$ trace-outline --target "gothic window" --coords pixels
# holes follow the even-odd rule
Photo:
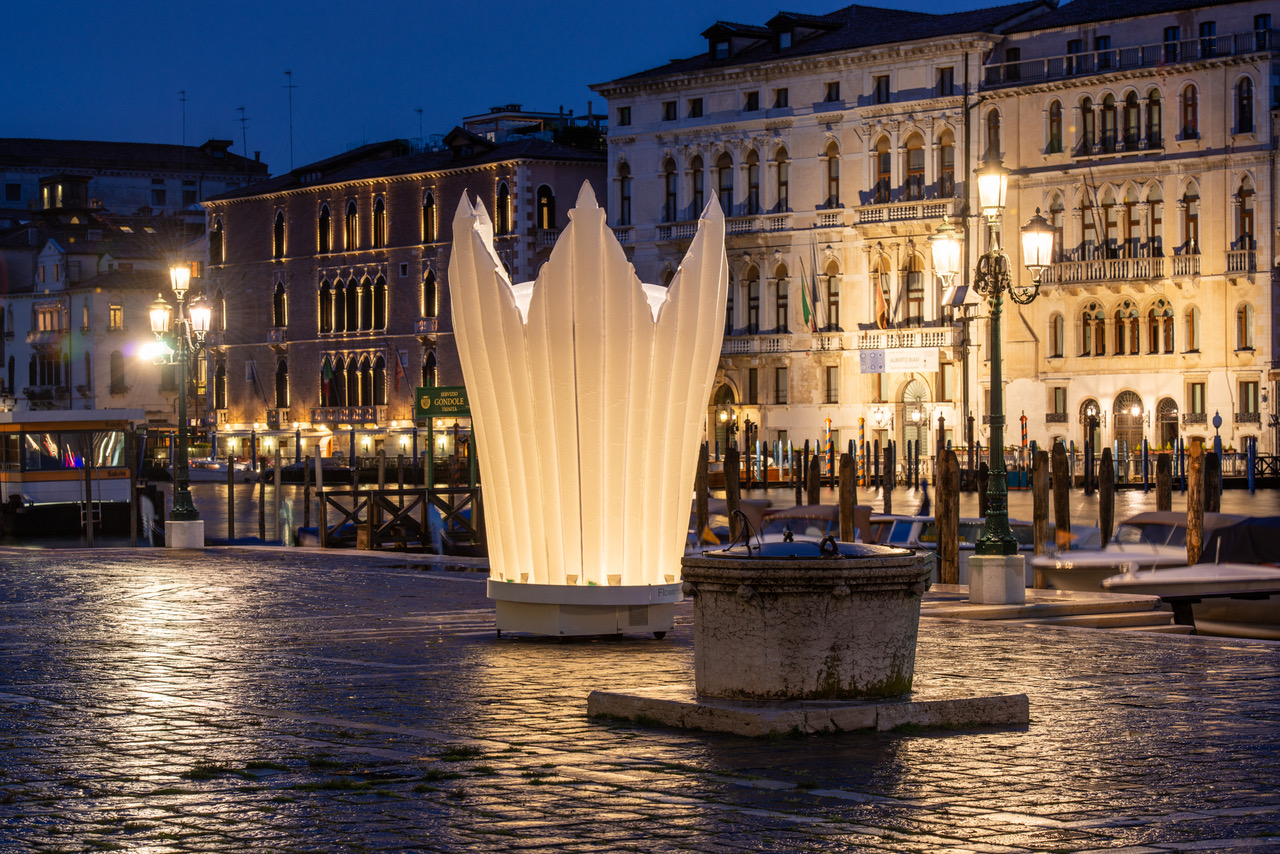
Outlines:
[[[438,317],[438,302],[437,281],[434,271],[428,270],[423,282],[422,305],[425,317]]]
[[[840,206],[840,153],[838,147],[834,141],[829,143],[826,149],[826,207],[834,208]]]
[[[1153,88],[1148,95],[1147,104],[1147,116],[1146,135],[1148,148],[1162,148],[1162,128],[1161,99],[1159,90]]]
[[[275,407],[278,409],[287,408],[289,404],[288,373],[287,360],[281,357],[277,362],[275,374]]]
[[[1194,85],[1187,85],[1182,92],[1182,137],[1186,139],[1198,138],[1198,94]]]
[[[512,230],[512,212],[511,195],[506,181],[500,183],[497,192],[495,211],[495,233],[501,235],[509,234]]]
[[[1049,105],[1048,116],[1048,140],[1047,149],[1048,153],[1062,153],[1062,135],[1063,125],[1062,106],[1060,101],[1055,100]]]
[[[387,284],[383,277],[379,276],[373,285],[372,312],[372,329],[385,329],[387,325]]]
[[[275,287],[273,294],[272,311],[273,326],[278,328],[285,327],[287,323],[285,287],[282,282],[278,282]]]
[[[322,205],[320,210],[318,219],[317,242],[317,251],[321,254],[325,254],[332,251],[332,224],[330,210],[328,205]]]
[[[386,393],[386,362],[384,356],[380,355],[374,360],[372,378],[372,392],[373,396],[372,405],[383,406],[387,404]]]
[[[435,387],[437,384],[437,361],[434,351],[426,354],[422,364],[422,383],[424,387]]]
[[[278,211],[275,217],[273,231],[273,257],[277,259],[283,258],[285,253],[285,219],[282,211]]]
[[[876,177],[874,192],[874,199],[876,204],[884,204],[890,202],[891,174],[892,163],[889,142],[888,138],[881,138],[877,144],[875,160]]]
[[[1236,87],[1236,132],[1242,134],[1254,132],[1253,99],[1253,82],[1251,78],[1245,77],[1240,80]]]
[[[216,364],[214,374],[214,408],[218,410],[225,410],[227,407],[227,397],[226,366],[225,361],[219,360]]]
[[[328,280],[323,280],[319,290],[319,332],[324,333],[333,332],[333,292]]]
[[[690,163],[691,195],[691,207],[689,219],[695,219],[700,216],[706,204],[705,193],[705,176],[703,160],[700,156],[695,156]]]
[[[925,156],[923,139],[917,134],[913,134],[907,141],[906,162],[906,199],[910,201],[918,201],[924,198],[924,176]]]
[[[422,231],[424,243],[431,243],[436,241],[438,235],[436,202],[433,194],[429,192],[425,196],[422,206]]]
[[[346,210],[344,225],[344,249],[347,251],[352,251],[356,249],[358,245],[358,225],[357,206],[354,201],[349,201]]]
[[[371,330],[374,326],[373,297],[373,285],[366,277],[361,283],[359,291],[359,329],[363,331]]]
[[[346,316],[345,329],[349,332],[356,332],[360,327],[360,306],[362,289],[354,278],[348,282],[346,293]]]
[[[790,210],[789,199],[789,163],[786,149],[780,149],[775,157],[777,172],[776,176],[777,186],[777,200],[776,211],[781,212],[786,212]]]
[[[372,242],[373,248],[385,248],[387,239],[387,226],[385,205],[383,199],[380,197],[374,200],[373,211],[373,227]]]

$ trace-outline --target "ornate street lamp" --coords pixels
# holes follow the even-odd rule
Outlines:
[[[1017,554],[1018,544],[1008,524],[1007,497],[1007,475],[1004,459],[1004,416],[1000,318],[1005,295],[1017,304],[1030,304],[1037,296],[1042,273],[1051,263],[1054,237],[1052,227],[1038,212],[1021,230],[1024,263],[1032,275],[1032,286],[1016,284],[1012,275],[1010,262],[999,241],[999,222],[1005,206],[1009,173],[993,153],[977,172],[978,207],[988,223],[989,248],[978,260],[974,283],[975,290],[987,300],[990,309],[991,339],[990,447],[991,465],[984,531],[975,545],[977,555],[1008,556]],[[935,272],[947,286],[959,271],[959,242],[952,227],[945,223],[931,239]]]
[[[178,396],[177,405],[178,431],[174,470],[175,486],[173,507],[168,518],[170,522],[199,522],[199,515],[192,501],[189,487],[187,398],[187,364],[189,352],[192,356],[201,349],[210,324],[211,310],[205,299],[199,298],[187,304],[186,298],[190,285],[190,266],[176,265],[170,268],[171,284],[176,300],[176,313],[162,295],[151,305],[149,313],[152,331],[169,350],[157,359],[158,364],[178,364]],[[200,524],[197,536],[170,538],[166,527],[166,544],[171,544],[174,538],[183,546],[203,546],[203,528]]]

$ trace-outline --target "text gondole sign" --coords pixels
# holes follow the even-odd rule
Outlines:
[[[420,387],[416,389],[415,400],[415,418],[419,420],[443,416],[470,416],[469,405],[465,387]]]

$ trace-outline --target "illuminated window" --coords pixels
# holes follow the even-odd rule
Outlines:
[[[836,331],[841,330],[840,317],[840,293],[841,283],[838,269],[833,265],[827,268],[826,281],[826,329]]]
[[[502,235],[509,234],[512,230],[512,212],[511,195],[507,184],[504,180],[498,187],[495,211],[495,233]]]
[[[826,162],[826,203],[827,207],[835,208],[840,206],[840,154],[838,146],[833,141],[828,144],[825,152]]]
[[[881,138],[877,145],[875,158],[876,176],[876,181],[874,189],[874,201],[878,204],[884,204],[890,202],[891,192],[891,170],[892,156],[890,150],[888,138]]]
[[[386,393],[386,362],[383,356],[379,355],[373,363],[372,386],[372,405],[379,406],[385,406],[387,402]]]
[[[428,193],[424,199],[422,207],[422,230],[424,243],[431,243],[437,240],[437,219],[436,202],[432,193]]]
[[[286,305],[286,298],[285,287],[282,282],[276,284],[273,295],[273,326],[279,328],[287,326]]]
[[[289,404],[288,373],[287,361],[284,357],[277,360],[275,375],[275,408],[287,408]]]
[[[324,333],[333,332],[333,291],[328,280],[323,280],[319,290],[319,332]]]
[[[382,198],[376,198],[373,207],[373,225],[372,242],[373,248],[383,248],[386,246],[387,234],[387,226],[385,205]]]
[[[359,303],[359,329],[364,332],[374,328],[373,295],[373,285],[367,277],[361,283],[359,291],[360,298]]]
[[[438,314],[438,304],[437,281],[434,271],[428,270],[423,281],[423,285],[422,304],[425,317],[436,317]]]
[[[956,191],[955,180],[955,156],[954,137],[948,129],[941,136],[939,146],[939,194],[941,198],[950,198],[954,196]]]
[[[385,329],[387,325],[387,284],[383,277],[379,276],[374,283],[372,291],[372,328],[379,329]]]
[[[357,206],[354,201],[350,201],[347,206],[346,210],[344,226],[344,247],[347,251],[351,251],[357,248],[358,244],[358,225]]]
[[[332,222],[330,210],[328,205],[322,205],[319,213],[318,222],[317,252],[321,254],[325,254],[332,251]]]
[[[112,304],[109,307],[109,331],[123,331],[124,327],[124,313],[122,304]]]
[[[923,140],[919,135],[912,135],[907,141],[906,164],[906,199],[910,201],[918,201],[924,198],[924,188],[925,154]]]
[[[553,190],[546,184],[539,186],[536,195],[536,209],[535,213],[537,228],[545,230],[556,228],[556,221],[555,202]]]

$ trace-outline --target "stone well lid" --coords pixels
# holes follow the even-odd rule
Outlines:
[[[789,559],[850,560],[901,557],[913,554],[910,549],[888,546],[859,543],[839,542],[828,540],[821,543],[806,540],[789,542],[769,542],[725,549],[704,551],[699,557],[730,559],[737,562],[756,559],[767,560]]]

